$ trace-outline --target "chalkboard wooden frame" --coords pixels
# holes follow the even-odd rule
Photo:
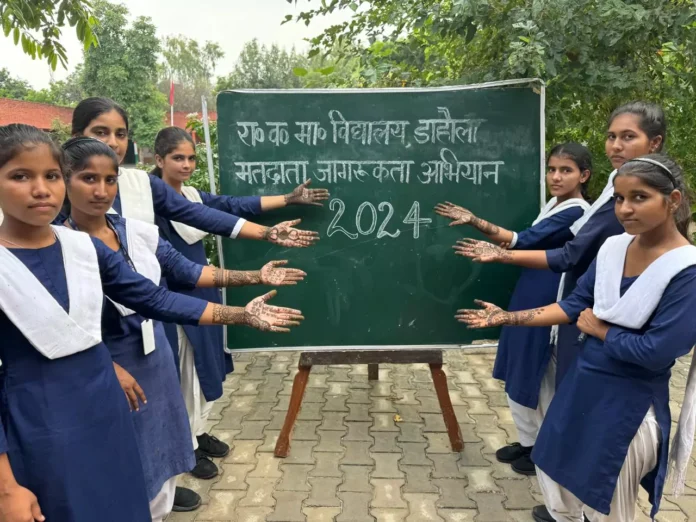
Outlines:
[[[546,201],[545,172],[545,85],[542,79],[536,78],[526,78],[522,79],[507,80],[468,85],[431,88],[397,88],[375,89],[314,89],[310,92],[321,94],[366,93],[443,92],[475,90],[508,86],[530,86],[539,96],[539,134],[540,150],[539,161],[539,195],[540,207],[544,205]],[[371,350],[422,350],[427,349],[436,350],[472,347],[495,346],[495,344],[482,344],[478,342],[470,344],[440,344],[426,345],[422,344],[412,345],[401,344],[397,345],[360,345],[354,346],[336,345],[272,346],[268,347],[258,346],[241,348],[233,347],[228,347],[230,352],[241,352],[250,351],[254,352],[273,351],[336,351],[341,352]],[[251,94],[307,94],[308,90],[298,89],[279,90],[275,89],[239,89],[228,92]]]

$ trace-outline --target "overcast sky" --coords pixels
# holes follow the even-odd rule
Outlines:
[[[181,34],[202,42],[209,40],[220,43],[226,55],[217,68],[216,74],[225,74],[230,71],[244,43],[254,38],[265,44],[277,43],[288,48],[294,46],[300,50],[308,47],[304,40],[317,34],[323,29],[340,18],[318,20],[307,27],[303,24],[291,23],[280,25],[286,14],[295,14],[318,2],[308,4],[308,0],[299,0],[296,7],[285,0],[121,0],[128,8],[132,16],[150,16],[156,26],[160,37]],[[21,46],[15,47],[11,38],[5,38],[0,31],[0,68],[7,67],[15,75],[28,81],[36,88],[47,87],[51,78],[49,66],[40,60],[33,61],[21,51]],[[69,62],[67,72],[59,65],[54,74],[56,80],[63,79],[82,59],[81,48],[72,28],[64,29],[62,40],[68,51]]]

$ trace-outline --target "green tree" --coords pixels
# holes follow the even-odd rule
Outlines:
[[[547,135],[549,143],[570,139],[588,143],[603,175],[592,181],[595,187],[603,182],[610,169],[603,153],[604,134],[607,116],[616,105],[637,97],[663,103],[670,121],[669,150],[691,173],[696,165],[696,152],[690,144],[691,117],[696,111],[696,3],[686,0],[513,0],[502,2],[478,0],[328,0],[313,9],[300,13],[295,19],[307,24],[317,17],[341,10],[352,10],[351,19],[331,27],[311,40],[313,54],[338,48],[343,55],[359,59],[361,75],[369,86],[425,86],[471,83],[512,78],[539,77],[547,84]]]
[[[217,92],[228,89],[255,88],[302,88],[302,81],[292,70],[299,69],[307,69],[307,58],[296,52],[294,48],[288,51],[274,44],[269,47],[261,44],[255,39],[246,43],[243,48],[233,70],[229,75],[218,78],[216,89]]]
[[[86,49],[97,44],[94,29],[97,22],[92,14],[91,3],[86,0],[0,0],[0,21],[5,37],[12,37],[15,45],[19,45],[20,41],[24,52],[34,59],[45,59],[55,71],[59,60],[64,68],[68,65],[65,47],[58,41],[62,35],[61,29],[67,25],[75,28],[78,39]]]
[[[0,98],[7,98],[23,100],[29,94],[32,89],[27,81],[12,77],[10,71],[6,68],[2,68],[0,71]]]
[[[224,57],[224,53],[218,43],[208,41],[201,45],[196,41],[183,36],[163,38],[162,45],[162,52],[163,62],[160,67],[160,74],[159,91],[169,96],[170,81],[172,77],[176,86],[175,97],[175,109],[190,112],[199,111],[201,107],[201,97],[206,96],[209,105],[213,106],[215,101],[212,97],[213,83],[213,77],[217,63]]]
[[[48,88],[38,90],[30,90],[23,99],[30,101],[70,107],[73,107],[86,96],[81,86],[82,66],[81,64],[64,80],[51,82]]]
[[[52,121],[50,132],[57,143],[61,144],[68,140],[71,136],[71,125],[64,123],[59,119],[57,118]]]
[[[93,4],[100,17],[99,24],[94,31],[100,42],[99,47],[87,49],[84,53],[84,60],[81,84],[84,91],[88,96],[105,96],[113,99],[124,106],[129,113],[133,139],[138,142],[140,146],[153,147],[156,134],[162,127],[167,105],[164,95],[157,90],[157,66],[160,43],[156,35],[156,28],[148,17],[139,17],[130,25],[127,18],[129,13],[126,7],[120,4],[113,4],[100,0]]]

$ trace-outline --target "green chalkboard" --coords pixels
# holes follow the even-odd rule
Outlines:
[[[468,227],[448,227],[449,221],[433,213],[435,204],[446,200],[461,204],[511,230],[527,227],[539,212],[542,196],[543,88],[538,81],[522,81],[439,89],[236,91],[222,92],[217,99],[221,193],[233,195],[273,195],[287,193],[306,179],[312,179],[313,187],[327,187],[332,197],[324,207],[291,207],[269,213],[253,221],[269,225],[288,219],[303,218],[301,228],[320,231],[321,241],[312,248],[291,250],[261,242],[225,240],[224,252],[226,268],[245,270],[258,268],[271,259],[287,259],[310,275],[301,285],[281,288],[275,304],[300,308],[307,317],[303,325],[287,335],[271,335],[240,328],[229,329],[228,342],[230,349],[304,347],[315,348],[464,345],[476,339],[496,337],[497,331],[469,331],[453,319],[455,310],[479,298],[506,305],[519,272],[513,267],[475,264],[453,254],[452,246],[459,237],[481,237]],[[266,289],[256,287],[228,290],[228,304],[242,305]]]

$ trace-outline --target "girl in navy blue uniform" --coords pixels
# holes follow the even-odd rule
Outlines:
[[[608,239],[572,294],[555,305],[508,313],[489,303],[478,302],[484,310],[460,310],[456,318],[472,327],[511,325],[540,326],[576,322],[587,342],[559,386],[539,434],[532,457],[538,468],[539,483],[548,509],[554,520],[580,522],[584,514],[592,521],[633,521],[639,486],[646,488],[653,506],[651,517],[658,512],[669,463],[674,472],[675,494],[682,492],[693,442],[696,407],[696,382],[692,365],[686,388],[685,398],[671,452],[669,448],[671,420],[669,404],[669,380],[675,359],[690,352],[696,340],[696,325],[691,314],[696,302],[696,248],[690,244],[689,231],[691,216],[688,193],[680,167],[664,155],[654,154],[628,160],[613,178],[615,212],[627,233]]]
[[[499,461],[511,464],[513,470],[520,474],[535,475],[535,467],[530,457],[541,423],[553,395],[555,364],[551,361],[550,328],[502,328],[493,374],[495,378],[503,380],[513,418],[516,425],[520,442],[499,449],[495,454]],[[546,183],[552,197],[529,229],[516,233],[479,218],[466,209],[447,203],[436,206],[436,213],[454,220],[451,225],[469,225],[484,233],[495,243],[507,243],[510,249],[523,250],[559,248],[574,237],[569,227],[591,206],[585,200],[585,189],[592,170],[591,156],[586,147],[576,143],[566,143],[554,147],[548,155]],[[510,310],[520,310],[542,306],[554,302],[557,297],[560,275],[550,270],[524,269],[519,278],[509,305]]]
[[[620,106],[611,114],[608,124],[605,151],[614,169],[604,190],[582,217],[570,228],[575,237],[560,248],[543,251],[508,250],[485,242],[469,240],[460,241],[455,247],[456,253],[479,262],[499,262],[517,265],[528,268],[547,269],[563,274],[559,289],[559,300],[568,296],[575,287],[579,278],[586,272],[606,239],[622,233],[623,229],[614,212],[613,193],[613,179],[618,169],[628,160],[662,150],[666,139],[667,124],[662,107],[651,103],[636,101]],[[552,359],[556,361],[555,383],[557,388],[583,346],[578,328],[573,324],[561,324],[554,337]],[[534,513],[537,519],[552,522],[553,518],[545,510],[544,506],[537,506]]]
[[[102,321],[103,338],[112,356],[117,373],[133,409],[138,447],[143,464],[153,522],[161,522],[172,509],[177,475],[193,469],[194,456],[184,402],[181,396],[173,355],[160,322],[145,321],[142,316],[117,303],[106,300]],[[206,286],[233,286],[256,283],[281,285],[294,284],[306,275],[298,270],[276,267],[273,261],[258,272],[227,271],[189,261],[158,235],[157,227],[137,220],[127,220],[115,214],[106,214],[117,192],[118,158],[108,146],[93,138],[75,138],[65,144],[70,212],[67,225],[102,239],[105,244],[122,255],[134,270],[159,285],[162,274],[185,287]]]
[[[165,324],[165,330],[180,366],[182,391],[186,402],[197,460],[197,464],[191,473],[198,479],[210,479],[218,475],[218,469],[210,457],[224,458],[229,452],[229,446],[206,432],[207,420],[215,400],[222,396],[222,385],[228,372],[232,369],[231,355],[225,352],[222,327],[200,327]],[[168,127],[158,133],[155,143],[157,168],[150,173],[161,179],[176,192],[192,202],[245,218],[252,218],[264,212],[290,205],[305,205],[322,206],[322,202],[330,197],[326,189],[310,189],[308,180],[289,194],[277,196],[216,196],[184,184],[191,176],[196,166],[196,153],[192,137],[185,130],[175,127]],[[159,215],[154,222],[159,226],[161,235],[188,259],[200,264],[208,264],[203,240],[207,233]],[[221,302],[220,291],[210,288],[183,288],[174,281],[166,280],[170,289],[213,302]]]

